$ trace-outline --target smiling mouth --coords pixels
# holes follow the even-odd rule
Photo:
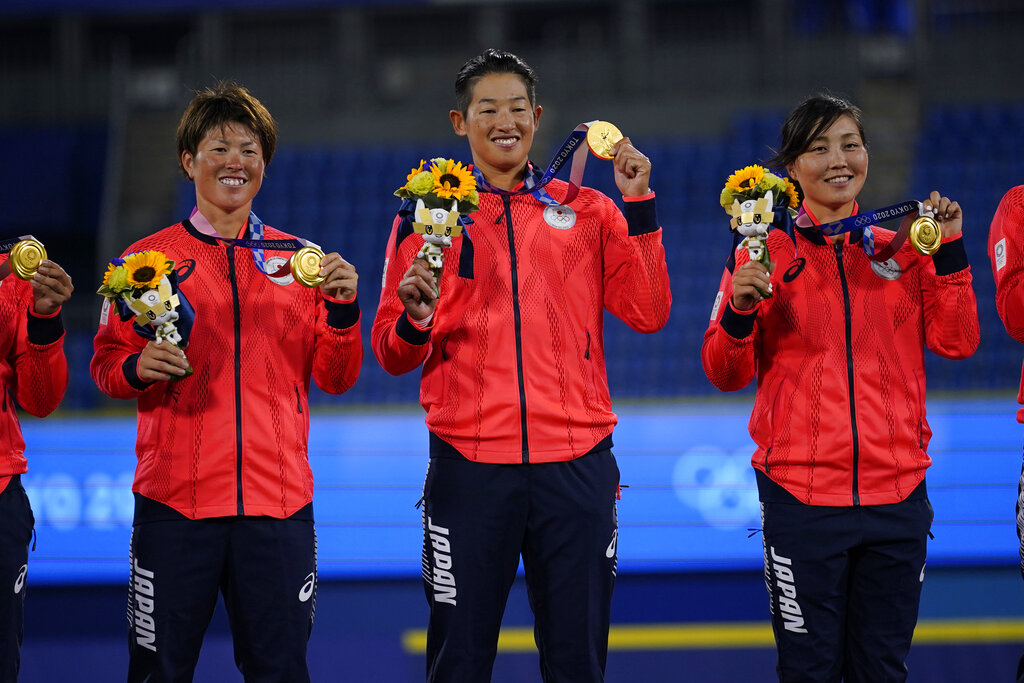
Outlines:
[[[220,183],[231,187],[239,187],[245,184],[248,181],[242,178],[232,177],[226,177],[219,180]]]
[[[853,178],[853,176],[838,176],[840,177],[835,177],[827,179],[826,182],[830,184],[839,184],[851,181]]]
[[[512,147],[518,142],[520,138],[516,136],[510,136],[508,137],[501,137],[493,138],[492,142],[501,147]]]

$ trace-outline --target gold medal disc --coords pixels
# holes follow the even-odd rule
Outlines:
[[[909,238],[914,249],[923,255],[930,255],[935,253],[940,247],[942,234],[941,228],[937,222],[932,217],[922,216],[914,220],[909,231]]]
[[[42,243],[33,239],[25,239],[16,243],[10,251],[9,262],[11,270],[15,275],[24,280],[30,280],[36,272],[41,261],[47,258],[47,253]]]
[[[306,246],[294,252],[290,259],[290,269],[296,280],[301,284],[308,287],[316,287],[323,283],[325,278],[320,275],[321,263],[326,254],[316,247]]]
[[[624,137],[616,126],[606,121],[598,121],[589,127],[587,134],[587,143],[593,153],[598,157],[605,160],[610,160],[614,157],[611,151],[614,145]]]

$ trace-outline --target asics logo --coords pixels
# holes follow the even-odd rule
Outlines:
[[[300,589],[298,596],[300,602],[305,602],[309,600],[313,593],[315,585],[315,573],[311,572],[305,579],[304,583]]]
[[[23,588],[24,587],[27,575],[27,565],[22,565],[19,571],[18,575],[14,584],[13,592],[16,594],[20,593]]]
[[[177,275],[178,284],[182,283],[191,275],[195,268],[196,264],[195,260],[191,259],[183,259],[177,266],[175,270]]]
[[[787,283],[792,282],[802,271],[806,264],[806,260],[801,257],[794,260],[793,262],[783,275],[782,281]]]
[[[610,559],[615,557],[616,552],[617,538],[617,527],[613,532],[611,541],[606,550],[606,557]]]

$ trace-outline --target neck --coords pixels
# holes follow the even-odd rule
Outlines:
[[[816,203],[812,200],[805,198],[804,205],[807,211],[820,223],[829,223],[849,217],[853,214],[856,202],[854,200],[842,205],[836,206],[830,206]]]
[[[503,190],[510,191],[514,189],[523,181],[528,164],[524,161],[522,165],[512,170],[497,169],[486,165],[481,165],[474,160],[474,166],[479,169],[485,180],[492,186]]]
[[[251,208],[251,202],[230,211],[226,211],[201,198],[197,197],[197,207],[199,211],[209,222],[220,237],[235,239],[247,222]]]

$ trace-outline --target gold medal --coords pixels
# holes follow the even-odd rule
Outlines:
[[[598,121],[589,127],[587,134],[587,143],[593,153],[598,157],[605,160],[610,160],[613,158],[612,149],[615,144],[624,137],[616,126],[606,121]]]
[[[293,253],[289,263],[292,274],[299,283],[308,287],[317,287],[325,281],[324,277],[320,275],[321,263],[325,255],[318,247],[305,246]]]
[[[43,244],[34,239],[25,239],[16,243],[10,251],[9,262],[11,270],[15,275],[24,280],[30,280],[36,272],[41,261],[47,258],[47,254]]]
[[[912,245],[916,251],[923,255],[930,255],[935,253],[940,247],[942,234],[941,228],[937,222],[932,217],[922,216],[914,220],[909,230],[909,238]]]

